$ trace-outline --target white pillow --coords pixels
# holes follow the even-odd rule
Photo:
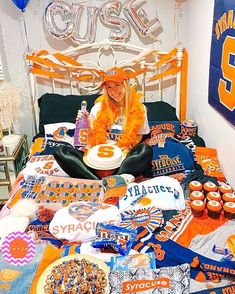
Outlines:
[[[72,134],[71,136],[71,133],[74,134],[75,124],[73,123],[63,122],[58,123],[48,124],[44,125],[45,135],[46,140],[50,140],[58,142],[66,142],[72,145],[73,145],[74,138]]]

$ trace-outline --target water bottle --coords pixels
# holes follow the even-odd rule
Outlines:
[[[84,99],[84,101],[82,101],[81,106],[82,117],[80,119],[76,119],[75,127],[74,140],[74,146],[79,147],[83,147],[87,146],[88,142],[88,125],[86,112],[87,110],[87,103]]]

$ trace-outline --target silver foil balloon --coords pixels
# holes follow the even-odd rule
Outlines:
[[[136,10],[138,10],[138,6],[142,5],[145,1],[146,0],[126,0],[123,6],[125,15],[129,18],[132,23],[141,37],[147,37],[154,38],[156,37],[152,35],[153,32],[158,30],[162,28],[160,22],[157,17],[150,21],[149,20],[146,11],[143,9],[139,9],[139,11]]]
[[[71,8],[66,2],[60,1],[57,1],[50,3],[47,7],[45,11],[44,20],[45,26],[49,33],[54,37],[61,40],[66,39],[70,37],[72,33],[74,24],[73,23],[73,12]],[[63,23],[63,28],[60,28],[62,27],[58,25],[58,16],[62,17],[59,21]]]
[[[109,37],[110,41],[125,42],[130,37],[131,29],[129,23],[125,20],[121,18],[114,16],[110,15],[113,14],[119,16],[121,12],[122,6],[121,2],[119,1],[108,1],[103,4],[100,9],[99,14],[101,22],[106,25],[109,26],[119,27],[119,30],[111,30]]]
[[[87,20],[86,33],[82,36],[80,36],[79,32],[81,24],[81,20],[84,9],[84,6],[79,4],[72,4],[73,9],[74,13],[73,18],[74,28],[71,37],[74,42],[78,44],[83,44],[90,43],[94,42],[96,34],[97,26],[97,19],[99,10],[97,7],[89,6],[87,8]]]

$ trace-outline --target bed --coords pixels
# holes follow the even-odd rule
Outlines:
[[[196,134],[192,137],[182,134],[182,123],[186,118],[187,51],[181,45],[167,53],[128,44],[105,41],[84,45],[62,52],[49,53],[45,51],[35,52],[27,58],[29,69],[34,113],[35,135],[30,151],[27,164],[18,176],[9,195],[9,199],[0,213],[2,252],[0,263],[0,290],[4,293],[14,293],[12,289],[18,289],[18,293],[53,293],[52,284],[60,284],[59,280],[53,277],[53,267],[57,266],[58,274],[63,263],[68,273],[70,267],[81,269],[83,260],[95,269],[100,266],[107,281],[99,280],[100,293],[129,293],[130,287],[140,293],[197,293],[225,293],[233,293],[235,269],[234,254],[234,219],[227,219],[223,213],[216,219],[207,216],[206,209],[201,217],[196,217],[192,214],[189,185],[193,179],[204,183],[210,180],[220,186],[225,182],[224,178],[196,167],[201,164],[196,160],[196,148],[206,148],[204,140]],[[145,177],[139,178],[132,182],[119,177],[112,179],[92,180],[71,178],[62,170],[53,157],[53,148],[59,144],[71,144],[70,130],[74,129],[75,118],[83,100],[87,100],[87,107],[89,111],[100,93],[102,72],[113,66],[121,67],[131,72],[141,70],[137,78],[130,81],[143,95],[143,101],[148,111],[148,118],[152,133],[145,139],[154,146],[163,141],[170,145],[169,149],[162,147],[154,149],[153,167],[155,172],[151,178]],[[96,211],[107,211],[98,215],[101,222],[123,223],[122,228],[136,230],[136,235],[132,241],[130,250],[134,253],[150,254],[154,252],[154,257],[157,268],[125,268],[126,274],[114,266],[111,272],[111,260],[115,260],[116,256],[113,251],[94,249],[89,242],[94,239],[95,229],[94,223],[85,222],[80,215],[77,225],[64,223],[66,210],[74,208],[75,203],[87,203]],[[14,234],[6,243],[6,235],[16,231],[28,233],[26,237],[18,233],[18,237],[24,240],[30,236],[34,253],[21,259],[22,265],[9,249],[9,243],[17,238]],[[109,197],[121,193],[118,207],[108,204],[100,204],[106,192]],[[180,159],[181,164],[159,167],[159,161],[169,162],[169,156]],[[88,293],[86,288],[77,288],[71,285],[71,293]],[[150,281],[159,281],[158,287],[148,288]],[[137,197],[130,203],[123,200],[129,196]],[[63,130],[64,136],[56,136],[58,130]],[[117,242],[119,232],[115,232],[116,236],[112,242]],[[107,232],[109,227],[99,228]],[[33,201],[22,203],[21,199]],[[19,213],[20,209],[30,213]],[[3,226],[9,227],[3,231]],[[161,280],[165,277],[168,282]]]

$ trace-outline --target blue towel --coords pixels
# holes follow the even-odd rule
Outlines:
[[[189,263],[191,266],[190,274],[192,278],[198,281],[213,280],[220,279],[226,276],[231,276],[235,277],[235,263],[231,261],[218,261],[210,259],[195,252],[179,244],[172,240],[168,240],[164,242],[159,241],[155,239],[154,234],[151,238],[133,248],[134,249],[138,248],[137,250],[142,253],[145,253],[153,251],[155,252],[156,264],[158,267],[173,266],[179,265],[185,263]]]

